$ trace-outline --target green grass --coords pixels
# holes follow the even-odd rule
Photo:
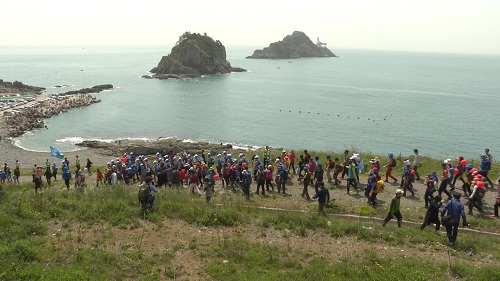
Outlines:
[[[500,261],[500,239],[496,237],[459,233],[459,242],[451,253],[452,261],[451,266],[446,262],[435,264],[417,257],[400,257],[399,248],[448,254],[441,245],[446,243],[446,236],[437,236],[430,230],[421,231],[416,227],[397,228],[393,223],[382,229],[379,223],[364,222],[339,219],[332,215],[328,218],[317,216],[315,203],[308,212],[282,211],[259,209],[258,202],[247,202],[240,195],[228,194],[221,196],[224,204],[204,203],[204,196],[193,196],[175,189],[162,189],[155,202],[155,210],[143,212],[137,201],[137,188],[120,185],[102,188],[88,188],[86,192],[64,191],[60,181],[36,195],[31,184],[12,185],[8,184],[0,187],[0,280],[22,280],[27,279],[50,280],[122,280],[127,279],[158,280],[177,277],[181,270],[173,261],[177,251],[189,251],[203,263],[198,276],[202,279],[229,280],[445,280],[452,278],[467,280],[499,280],[500,265],[467,266],[467,258],[471,255]],[[383,245],[394,248],[394,256],[382,256],[373,248],[368,248],[362,253],[351,253],[338,257],[327,254],[319,255],[290,246],[280,247],[273,244],[252,241],[242,233],[238,239],[228,239],[224,237],[209,241],[193,238],[185,244],[176,244],[175,239],[168,241],[172,246],[167,250],[146,252],[124,245],[117,245],[118,250],[112,251],[107,248],[114,245],[115,239],[112,229],[134,230],[142,228],[145,222],[151,223],[160,230],[165,227],[166,221],[181,220],[195,226],[217,229],[238,229],[245,226],[257,227],[260,238],[264,241],[271,232],[283,233],[281,239],[290,239],[292,235],[304,243],[319,243],[311,237],[327,237],[372,245]],[[92,237],[80,237],[79,229],[90,229],[96,225],[100,226]],[[377,209],[360,207],[354,213],[379,216]],[[71,235],[77,235],[77,243],[71,243]],[[137,235],[134,243],[141,244],[141,236]],[[340,207],[334,212],[344,212],[348,207]],[[90,238],[91,244],[79,243]]]

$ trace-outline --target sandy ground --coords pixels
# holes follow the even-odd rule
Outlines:
[[[32,168],[35,164],[43,166],[48,158],[50,162],[62,161],[61,160],[51,156],[49,151],[45,152],[39,152],[27,151],[18,147],[13,144],[12,140],[6,137],[6,131],[4,127],[0,127],[0,134],[1,138],[0,143],[0,164],[8,163],[9,166],[13,167],[16,160],[19,160],[21,169],[27,169]],[[64,156],[68,158],[70,164],[74,164],[77,154],[79,157],[82,165],[85,165],[87,157],[88,158],[97,165],[104,165],[114,157],[103,155],[98,152],[98,150],[89,148],[86,148],[82,150],[74,152],[64,152]]]

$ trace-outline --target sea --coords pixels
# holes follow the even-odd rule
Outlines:
[[[422,155],[443,159],[461,157],[478,159],[486,147],[500,158],[500,56],[334,49],[330,48],[339,58],[313,58],[282,60],[266,60],[244,59],[259,47],[226,47],[227,57],[232,66],[244,68],[247,72],[208,76],[183,80],[159,80],[142,78],[170,51],[172,46],[130,47],[93,47],[0,47],[0,79],[7,81],[20,81],[29,85],[46,87],[45,95],[110,83],[116,89],[95,94],[102,102],[83,108],[76,108],[46,120],[47,129],[33,131],[13,140],[21,148],[34,151],[49,151],[49,146],[53,146],[64,152],[82,149],[74,144],[87,140],[114,141],[120,139],[134,139],[155,140],[159,138],[175,138],[187,141],[206,141],[214,143],[227,143],[246,148],[269,146],[287,149],[341,152],[345,149],[382,154],[411,155],[416,147]]]

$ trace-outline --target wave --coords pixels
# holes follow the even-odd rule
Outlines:
[[[48,149],[33,149],[27,148],[21,145],[21,139],[13,139],[12,144],[17,147],[21,149],[26,151],[33,152],[48,153],[50,152],[50,148]],[[88,148],[82,147],[75,147],[71,149],[62,149],[59,151],[64,152],[74,152],[84,150]]]

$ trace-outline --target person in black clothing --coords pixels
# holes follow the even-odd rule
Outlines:
[[[157,183],[157,187],[161,187],[167,184],[167,171],[165,167],[163,167],[160,172],[157,176],[158,180]]]
[[[327,216],[324,211],[324,208],[326,204],[330,201],[330,197],[329,190],[325,188],[324,183],[325,182],[321,182],[319,183],[320,189],[316,194],[316,195],[311,198],[316,199],[318,199],[319,206],[318,209],[318,214],[326,217]]]
[[[318,189],[321,184],[325,185],[324,184],[323,179],[324,181],[324,170],[321,163],[320,165],[319,163],[318,167],[318,171],[316,173],[316,178],[315,176],[316,181],[314,186],[315,188],[315,192],[318,193]]]
[[[50,165],[46,170],[44,174],[46,178],[47,182],[49,186],[51,185],[51,181],[52,175]]]
[[[94,164],[89,160],[91,159],[87,159],[87,161],[86,165],[87,171],[89,176],[92,176],[91,169],[92,164]]]
[[[441,196],[437,195],[431,200],[430,201],[430,206],[426,213],[423,224],[419,228],[423,230],[426,226],[431,224],[432,223],[436,224],[435,225],[435,234],[436,232],[436,235],[440,228],[441,223],[439,219],[439,210],[443,203]]]
[[[38,189],[42,190],[42,180],[39,176],[38,178],[34,173],[32,176],[33,179],[32,180],[35,185],[35,193],[39,192],[38,191]]]

